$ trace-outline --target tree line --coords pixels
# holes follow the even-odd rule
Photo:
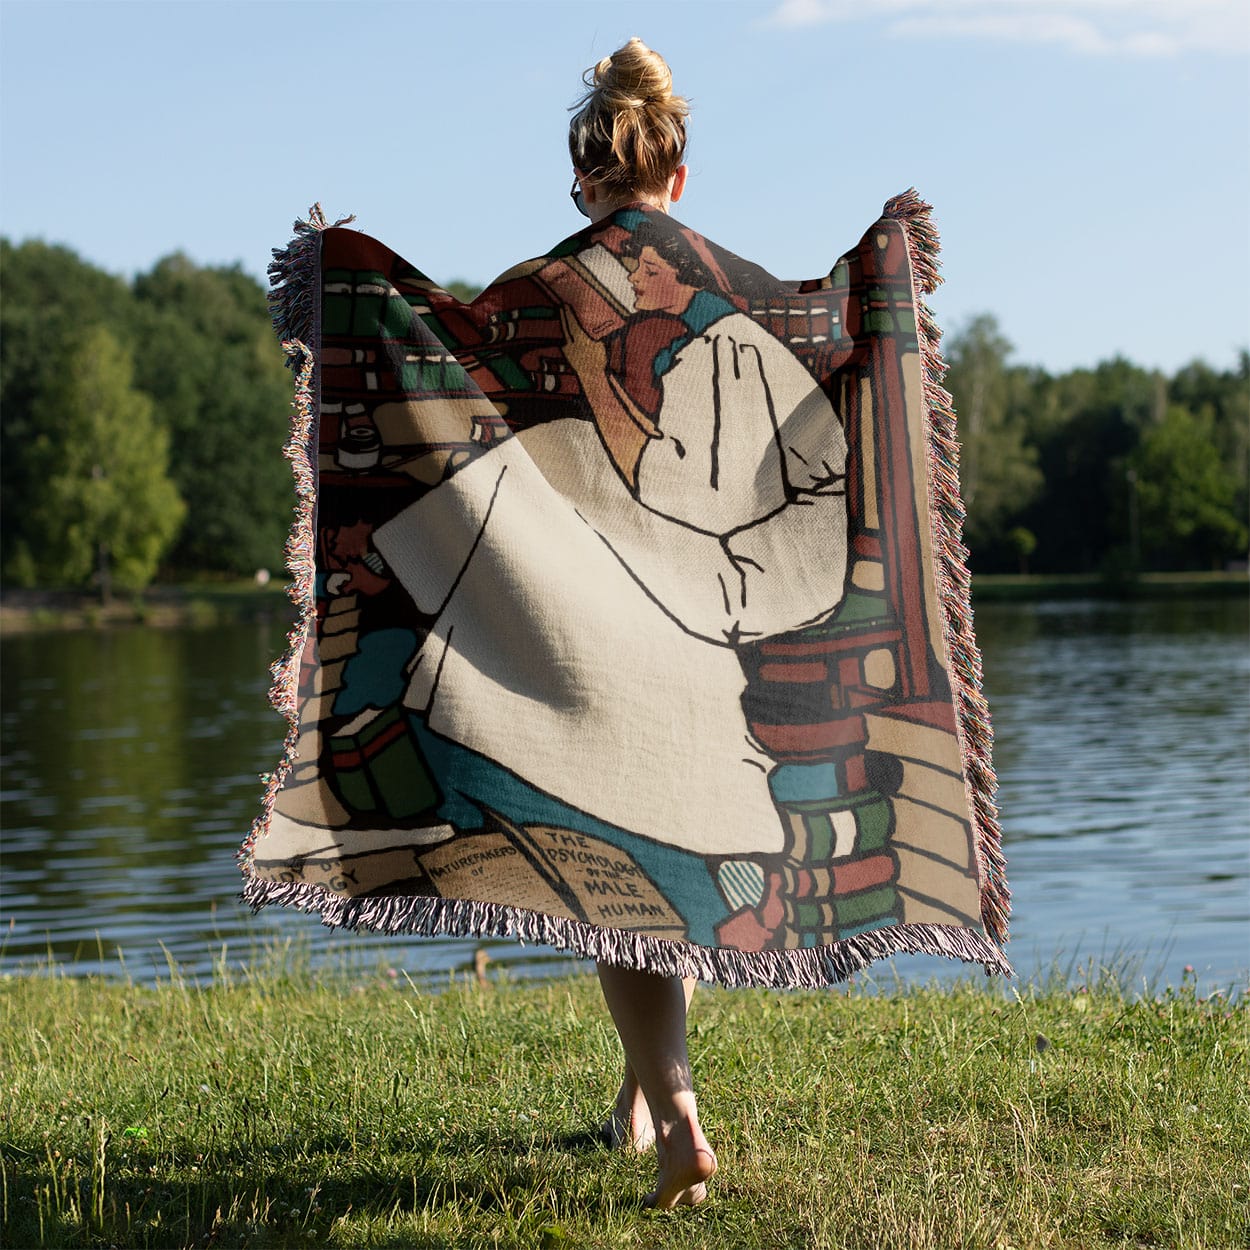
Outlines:
[[[961,439],[961,483],[968,514],[963,537],[973,552],[973,571],[1026,571],[1130,576],[1138,572],[1218,569],[1246,559],[1250,505],[1250,353],[1243,349],[1235,368],[1222,371],[1196,360],[1169,377],[1118,358],[1058,375],[1011,361],[1013,350],[992,317],[982,314],[944,344],[949,369],[944,383],[954,396]]]
[[[289,467],[279,453],[287,435],[292,383],[270,328],[264,288],[239,267],[206,267],[174,254],[128,283],[93,266],[65,247],[0,239],[0,414],[0,577],[6,585],[141,589],[158,576],[241,575],[279,567],[294,502]],[[1012,362],[1012,347],[989,315],[976,318],[944,344],[963,445],[961,473],[968,514],[965,532],[976,571],[1105,572],[1217,568],[1245,557],[1250,490],[1250,354],[1225,372],[1196,361],[1169,377],[1118,359],[1057,375]],[[462,298],[473,289],[453,283]]]
[[[175,576],[195,571],[243,574],[279,566],[291,512],[290,471],[279,453],[286,437],[291,389],[282,354],[272,337],[263,288],[239,268],[202,268],[180,255],[169,256],[130,282],[104,272],[62,247],[0,240],[0,413],[0,576],[7,585],[142,588],[159,572]]]

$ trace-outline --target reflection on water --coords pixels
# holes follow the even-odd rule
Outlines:
[[[1246,601],[1052,603],[1026,606],[987,605],[977,613],[978,634],[985,656],[987,695],[995,718],[997,766],[1014,902],[1013,955],[1025,967],[1040,954],[1125,950],[1145,955],[1147,973],[1162,965],[1173,982],[1187,963],[1225,986],[1250,968],[1250,661]]]
[[[216,959],[247,960],[285,934],[314,934],[321,958],[374,953],[394,964],[429,971],[460,966],[472,955],[460,941],[408,942],[322,933],[313,919],[272,909],[255,918],[236,901],[240,880],[234,854],[257,806],[260,773],[277,762],[283,726],[266,701],[268,665],[283,643],[280,625],[251,624],[216,630],[128,630],[17,637],[3,642],[2,685],[4,860],[0,912],[9,928],[0,963],[6,969],[48,954],[80,971],[117,972],[119,951],[131,976],[143,980],[167,974],[170,960],[188,973],[208,976]],[[503,955],[514,956],[515,945],[502,942]]]
[[[312,918],[272,908],[253,918],[237,901],[236,848],[257,806],[259,775],[277,760],[282,724],[266,703],[267,665],[283,644],[280,625],[260,623],[208,630],[127,630],[13,637],[4,641],[0,663],[3,841],[0,911],[7,929],[0,966],[8,971],[48,955],[78,971],[118,971],[119,951],[129,974],[142,981],[167,974],[169,961],[195,976],[209,976],[216,960],[243,961],[274,939],[307,933],[319,958],[349,956],[436,976],[471,964],[476,941],[408,940],[323,932]],[[1183,964],[1194,964],[1209,982],[1230,985],[1250,968],[1250,802],[1247,604],[1213,601],[984,605],[976,615],[997,739],[996,760],[1015,909],[1011,955],[1022,974],[1099,952],[1140,955],[1147,971],[1177,982]],[[523,976],[572,966],[566,957],[508,942],[489,942],[492,957]],[[898,961],[906,976],[945,971],[943,960]]]

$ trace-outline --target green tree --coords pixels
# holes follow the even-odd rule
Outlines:
[[[1037,543],[1035,535],[1029,530],[1022,526],[1016,526],[1009,531],[1006,537],[1007,544],[1016,555],[1019,562],[1019,572],[1027,575],[1029,559],[1036,549]]]
[[[463,303],[472,302],[483,288],[479,285],[460,279],[454,279],[445,284],[444,289],[450,294]]]
[[[1149,426],[1161,418],[1165,403],[1165,383],[1162,376],[1117,358],[1090,369],[1075,370],[1052,380],[1033,401],[1032,437],[1037,443],[1045,486],[1021,521],[1039,540],[1032,566],[1036,571],[1085,572],[1123,568],[1131,563],[1131,492],[1127,472],[1128,458]]]
[[[55,346],[97,325],[108,325],[120,339],[130,341],[134,302],[126,282],[87,263],[69,249],[34,240],[15,246],[0,238],[0,270],[3,276],[3,299],[0,303],[0,452],[0,571],[7,580],[29,581],[34,575],[29,566],[31,548],[40,546],[41,537],[30,530],[41,487],[29,459],[40,432],[33,409],[37,398],[51,383],[61,365]],[[21,571],[13,563],[21,552]]]
[[[1196,415],[1176,404],[1168,407],[1162,421],[1148,430],[1130,459],[1131,480],[1137,489],[1136,523],[1140,528],[1140,545],[1150,564],[1167,569],[1218,567],[1230,558],[1244,556],[1248,530],[1235,509],[1238,479],[1214,442],[1211,415]]]
[[[167,474],[169,436],[155,422],[151,398],[134,389],[132,356],[109,330],[96,326],[79,337],[66,337],[50,354],[55,363],[31,406],[34,434],[25,462],[33,483],[31,514],[15,563],[25,581],[85,585],[96,576],[102,596],[107,598],[113,586],[139,590],[150,582],[184,515],[184,506]]]
[[[1250,514],[1250,353],[1243,349],[1234,370],[1218,371],[1198,360],[1181,369],[1168,385],[1168,398],[1210,424],[1210,436],[1224,464],[1236,482],[1235,513],[1243,518]]]
[[[171,473],[187,506],[187,516],[171,558],[176,567],[245,573],[280,566],[292,508],[291,473],[280,453],[289,431],[291,381],[272,331],[263,288],[238,267],[205,268],[175,254],[135,280],[135,295],[144,348],[137,361],[137,385],[159,399],[161,416],[171,432]]]
[[[954,398],[961,442],[960,470],[961,490],[968,513],[963,533],[981,568],[1007,557],[1018,560],[1018,553],[1006,535],[1011,522],[1043,486],[1035,449],[1027,443],[1023,407],[1029,393],[1028,371],[1007,365],[1012,347],[990,315],[980,315],[953,337],[947,349],[949,367],[945,383]]]

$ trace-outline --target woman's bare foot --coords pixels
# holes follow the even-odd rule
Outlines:
[[[696,1119],[690,1119],[663,1126],[656,1139],[657,1155],[660,1167],[657,1188],[643,1200],[646,1206],[661,1209],[670,1209],[677,1206],[695,1206],[707,1198],[706,1183],[717,1170],[717,1160]]]
[[[706,1182],[716,1172],[717,1160],[700,1127],[686,1041],[686,1015],[695,980],[642,972],[600,962],[598,970],[604,996],[622,1043],[627,1063],[626,1078],[617,1102],[618,1121],[633,1130],[644,1124],[636,1091],[641,1086],[654,1128],[659,1170],[657,1187],[645,1198],[646,1205],[664,1210],[680,1205],[697,1205],[707,1197]]]
[[[616,1099],[613,1109],[601,1130],[601,1138],[609,1148],[631,1150],[642,1153],[650,1149],[655,1143],[655,1132],[649,1107],[631,1068],[627,1073]]]

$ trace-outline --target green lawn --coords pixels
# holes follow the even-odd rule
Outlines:
[[[615,1039],[593,979],[455,986],[434,995],[383,975],[269,972],[199,990],[176,982],[154,989],[102,981],[31,977],[0,981],[0,1122],[5,1246],[297,1247],[797,1247],[1233,1247],[1250,1245],[1250,1077],[1247,1000],[1199,999],[1189,984],[1150,999],[1131,999],[1112,984],[1008,992],[993,983],[875,994],[865,989],[795,994],[700,989],[691,1012],[691,1045],[705,1125],[721,1161],[705,1207],[659,1215],[639,1208],[655,1163],[606,1151],[592,1137],[619,1080]]]

